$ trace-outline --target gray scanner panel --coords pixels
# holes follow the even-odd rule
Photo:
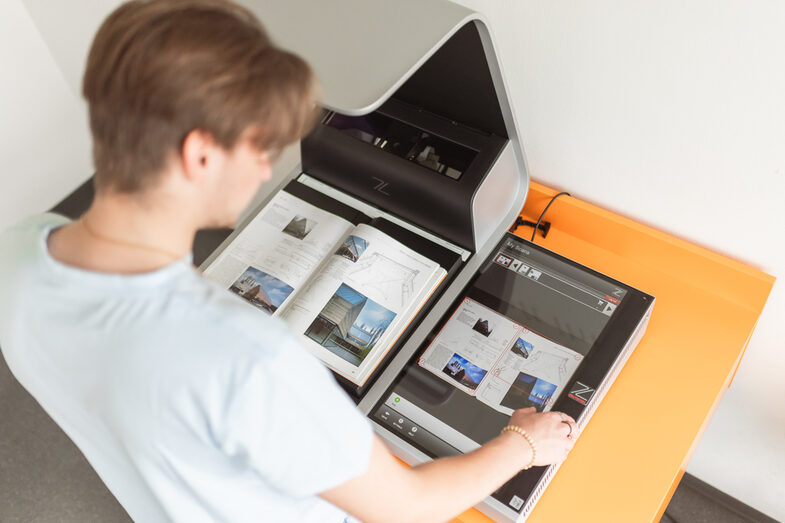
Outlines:
[[[259,17],[276,43],[306,58],[314,68],[322,86],[324,105],[332,110],[349,115],[360,115],[373,111],[410,77],[433,52],[467,21],[478,17],[478,13],[446,0],[399,0],[394,2],[343,0],[320,1],[306,0],[244,0],[245,4]]]

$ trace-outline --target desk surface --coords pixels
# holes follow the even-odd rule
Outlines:
[[[561,467],[527,521],[533,522],[574,521],[659,521],[705,428],[731,381],[774,282],[773,276],[578,200],[561,197],[554,202],[545,218],[553,224],[546,239],[536,238],[538,244],[657,297],[647,332],[588,424],[566,462]],[[535,221],[555,191],[533,182],[521,216]],[[473,508],[454,520],[469,523],[490,521]],[[532,229],[522,226],[517,233],[529,239]]]

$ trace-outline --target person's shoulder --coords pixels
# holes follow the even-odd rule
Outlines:
[[[48,231],[71,222],[68,218],[51,212],[27,217],[8,227],[0,233],[0,266],[6,275],[13,273],[15,267],[33,267],[36,259],[40,258],[41,250],[40,246],[44,240],[44,235]]]
[[[206,336],[208,332],[215,343],[208,354],[203,354],[199,365],[210,365],[209,373],[229,373],[235,376],[243,375],[254,380],[261,380],[275,387],[289,389],[293,384],[302,380],[312,383],[321,383],[325,386],[337,386],[327,370],[317,358],[307,350],[298,337],[283,320],[263,313],[238,296],[211,280],[199,275],[198,293],[190,292],[188,306],[197,316],[193,317],[201,323],[197,330]],[[204,340],[200,339],[194,342],[207,349]]]
[[[0,240],[3,244],[24,242],[37,239],[45,230],[49,230],[70,223],[69,219],[61,215],[53,213],[44,213],[26,217],[16,222],[3,230],[0,234]]]
[[[301,344],[299,339],[281,319],[266,315],[223,287],[194,273],[196,281],[192,281],[187,292],[178,292],[181,301],[174,309],[182,310],[185,316],[177,342],[178,348],[162,367],[167,367],[167,388],[175,392],[167,395],[175,408],[181,407],[181,401],[196,402],[198,410],[217,403],[229,406],[244,402],[257,403],[261,397],[269,399],[287,397],[286,402],[292,402],[292,392],[302,387],[303,382],[310,387],[316,387],[323,393],[330,393],[337,385],[322,364]],[[179,318],[166,317],[165,322],[170,324]],[[188,395],[176,394],[187,389]]]
[[[46,229],[60,226],[71,222],[70,218],[51,212],[32,215],[22,218],[8,227],[3,231],[3,235],[7,234],[23,234],[29,232],[38,232]]]
[[[228,290],[194,271],[193,277],[181,282],[183,286],[178,292],[189,315],[204,326],[224,337],[226,341],[225,347],[231,346],[233,352],[250,351],[252,356],[265,358],[276,356],[299,345],[287,326],[280,320],[262,313]]]

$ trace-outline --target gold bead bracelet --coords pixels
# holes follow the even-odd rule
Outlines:
[[[532,456],[530,461],[527,465],[522,468],[522,470],[526,470],[531,468],[534,464],[536,458],[537,450],[536,444],[533,439],[523,428],[513,425],[508,425],[502,429],[501,433],[508,432],[506,431],[514,432],[520,435],[527,441],[531,448],[532,452]]]

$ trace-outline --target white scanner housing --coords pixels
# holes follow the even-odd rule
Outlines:
[[[416,127],[437,126],[443,136],[454,131],[460,136],[444,136],[455,142],[471,132],[496,138],[501,144],[493,154],[481,150],[475,160],[483,160],[478,172],[467,172],[458,182],[388,155],[361,154],[375,152],[362,143],[333,136],[318,136],[303,141],[302,162],[294,176],[302,171],[475,253],[494,241],[514,222],[525,201],[529,181],[511,104],[488,27],[480,14],[446,0],[384,2],[380,0],[339,0],[328,2],[297,0],[245,0],[249,8],[258,15],[277,44],[303,56],[315,70],[321,86],[324,108],[348,116],[366,115],[380,109],[394,112],[397,119],[411,112]]]

